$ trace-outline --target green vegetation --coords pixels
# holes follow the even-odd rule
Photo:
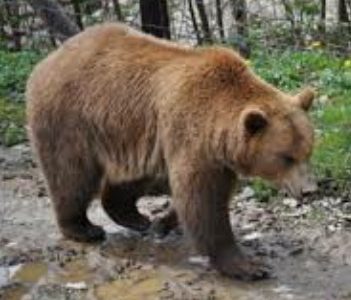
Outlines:
[[[13,101],[22,101],[25,88],[25,84],[28,76],[33,66],[39,59],[40,55],[36,53],[27,51],[17,52],[13,52],[13,53],[0,50],[0,97],[4,97],[10,99]]]
[[[24,93],[26,80],[35,63],[39,60],[40,56],[33,52],[24,52],[11,53],[0,50],[0,144],[8,146],[14,145],[25,140],[26,136],[24,126],[25,119],[24,115]]]
[[[268,81],[287,91],[295,91],[307,84],[315,86],[319,94],[312,113],[317,128],[316,131],[317,135],[316,147],[313,157],[313,162],[319,175],[323,177],[327,174],[340,179],[351,179],[351,59],[339,58],[318,49],[313,49],[304,51],[280,50],[265,50],[259,49],[254,52],[250,63],[255,70]],[[9,146],[21,142],[25,139],[24,120],[24,109],[23,96],[26,80],[35,63],[40,59],[40,55],[32,52],[11,53],[0,51],[0,143]],[[273,193],[272,189],[259,182],[254,182],[254,188],[262,193],[266,199]]]
[[[25,140],[26,134],[25,136],[24,121],[25,117],[24,116],[24,103],[13,103],[3,98],[0,98],[0,144],[3,144],[7,146],[11,146],[21,142]]]

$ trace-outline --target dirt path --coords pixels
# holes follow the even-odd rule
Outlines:
[[[206,258],[197,256],[191,249],[187,240],[174,232],[163,239],[147,236],[140,236],[116,225],[107,218],[96,200],[89,213],[95,222],[103,225],[108,232],[108,239],[100,245],[85,245],[63,240],[56,226],[50,202],[45,190],[42,177],[32,160],[28,146],[21,145],[10,149],[0,148],[0,299],[89,299],[234,299],[238,300],[255,299],[351,299],[351,204],[348,199],[324,198],[300,206],[292,199],[260,203],[255,200],[251,190],[247,188],[232,201],[231,210],[233,227],[244,247],[269,261],[274,269],[275,279],[253,283],[244,283],[223,278],[209,268]],[[141,208],[152,214],[161,211],[167,198],[141,200]]]

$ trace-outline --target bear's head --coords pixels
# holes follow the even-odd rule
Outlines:
[[[239,126],[240,140],[236,158],[237,166],[243,174],[250,176],[257,176],[272,182],[279,187],[285,189],[293,196],[298,198],[305,194],[313,191],[317,189],[308,167],[308,162],[313,149],[314,137],[313,127],[308,117],[307,112],[311,106],[314,98],[314,93],[311,89],[307,88],[295,96],[288,95],[276,90],[272,93],[259,97],[243,107],[240,113],[238,125]]]

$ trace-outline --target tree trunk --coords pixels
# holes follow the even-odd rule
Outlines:
[[[247,23],[247,8],[246,1],[244,0],[232,0],[231,3],[232,3],[233,15],[237,25],[237,31],[239,35],[245,36],[247,35],[247,31],[246,27]]]
[[[73,7],[75,16],[76,22],[80,29],[81,30],[85,29],[82,21],[82,12],[80,4],[81,0],[72,0]]]
[[[7,37],[5,29],[6,24],[5,20],[5,16],[4,13],[5,15],[4,3],[0,2],[0,36],[3,40],[3,38],[6,39]]]
[[[21,37],[25,34],[21,31],[20,26],[20,24],[19,3],[15,0],[13,0],[10,2],[5,1],[5,5],[4,7],[6,11],[7,17],[7,22],[11,29],[11,34],[10,39],[13,44],[10,46],[11,50],[16,51],[21,51],[22,47],[21,41]]]
[[[192,2],[192,0],[188,0],[189,10],[190,15],[193,26],[196,36],[198,44],[202,44],[202,40],[200,32],[198,26],[194,10]]]
[[[155,36],[163,38],[170,39],[170,32],[169,19],[167,5],[167,0],[140,0],[140,10],[141,14],[142,30],[147,33],[149,33]]]
[[[216,11],[217,25],[219,29],[219,32],[222,43],[223,42],[225,41],[225,37],[223,23],[223,17],[222,4],[221,0],[216,0]]]
[[[293,5],[290,1],[286,0],[282,0],[282,3],[284,7],[287,20],[289,20],[291,24],[291,31],[292,39],[296,46],[299,47],[303,44],[303,39],[301,35],[301,25],[300,27],[298,23],[296,23],[295,18],[294,9]]]
[[[347,10],[346,1],[344,0],[339,0],[338,3],[338,21],[342,23],[347,23],[349,22],[349,18]]]
[[[212,42],[212,37],[209,24],[207,15],[205,7],[203,0],[195,0],[195,1],[201,22],[202,29],[203,33],[203,37],[205,42],[210,43]]]
[[[321,8],[320,17],[323,22],[325,22],[326,18],[326,0],[321,0]]]
[[[27,1],[46,24],[50,29],[57,39],[62,42],[68,38],[76,34],[80,31],[79,27],[68,17],[61,6],[56,1],[50,0],[27,0]]]
[[[326,0],[321,0],[320,5],[321,3],[320,18],[318,27],[319,31],[320,37],[322,40],[325,40],[326,26]]]
[[[124,19],[120,6],[119,0],[112,0],[113,5],[115,14],[117,18],[118,21],[124,21]]]

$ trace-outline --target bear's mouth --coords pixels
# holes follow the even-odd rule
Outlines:
[[[290,172],[288,177],[287,177],[281,182],[280,187],[283,191],[286,191],[288,195],[294,198],[299,199],[310,195],[314,193],[318,190],[318,186],[314,177],[312,173],[309,169],[307,164],[302,164],[297,166]]]

